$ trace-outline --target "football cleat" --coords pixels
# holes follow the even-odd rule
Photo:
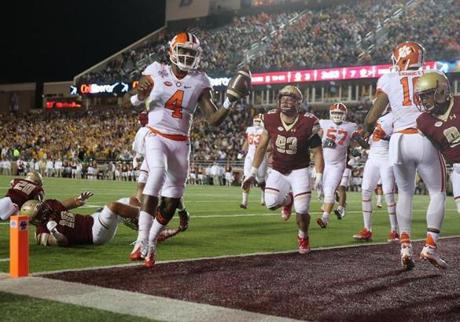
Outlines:
[[[437,252],[437,248],[429,245],[425,245],[422,250],[420,254],[420,259],[424,260],[428,260],[432,265],[439,269],[447,269],[447,264],[445,260],[443,260]]]
[[[317,222],[317,223],[320,227],[321,228],[323,229],[327,227],[327,222],[323,221],[322,218],[318,218],[316,222]]]
[[[356,240],[367,241],[371,241],[372,239],[372,232],[365,228],[362,229],[362,230],[357,233],[358,234],[353,235],[353,238]]]
[[[397,231],[393,230],[391,231],[390,232],[388,238],[388,242],[399,242],[400,238],[399,240],[399,233],[398,235]]]
[[[339,209],[334,210],[335,215],[336,215],[338,220],[341,220],[345,215],[345,209],[343,208],[339,208],[341,209],[337,208]]]
[[[247,209],[247,204],[240,204],[240,208],[245,209]]]
[[[146,252],[145,246],[144,248],[142,242],[136,242],[134,248],[132,252],[130,253],[129,258],[132,261],[139,261],[145,258]]]
[[[382,208],[383,207],[381,203],[379,203],[375,206],[377,206],[377,208]]]
[[[406,243],[401,245],[401,253],[400,251],[401,257],[401,262],[402,268],[406,271],[412,270],[413,269],[415,265],[413,260],[412,245],[410,244],[406,244]]]
[[[310,252],[309,238],[308,237],[304,238],[302,238],[298,237],[298,252],[301,254],[306,254]]]
[[[184,209],[178,212],[179,220],[179,227],[180,231],[185,231],[187,230],[190,218],[190,215],[186,209]]]
[[[144,261],[144,267],[149,268],[153,268],[153,267],[155,263],[155,248],[151,246],[148,249],[148,251]]]
[[[291,200],[289,204],[281,208],[281,216],[285,221],[289,220],[290,217],[292,212],[292,208],[294,200],[293,195],[294,194],[290,193],[288,194]]]

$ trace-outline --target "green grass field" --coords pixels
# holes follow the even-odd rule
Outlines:
[[[287,223],[282,220],[278,211],[272,212],[259,205],[260,191],[255,189],[250,194],[249,208],[245,211],[239,208],[241,195],[239,187],[187,186],[185,197],[186,206],[192,215],[189,230],[160,245],[158,251],[157,261],[166,260],[280,251],[295,250],[297,229],[294,216]],[[111,243],[101,246],[85,246],[74,248],[59,248],[36,246],[33,240],[34,226],[30,230],[30,272],[37,272],[128,263],[127,257],[132,247],[130,243],[136,239],[136,232],[120,224],[116,237]],[[93,191],[95,195],[89,200],[86,208],[80,208],[77,212],[87,214],[108,202],[133,194],[135,190],[135,182],[92,181],[45,178],[45,189],[47,198],[63,199],[74,196],[85,190]],[[321,230],[312,219],[310,236],[312,248],[359,243],[350,237],[362,227],[360,193],[348,193],[347,216],[340,222],[333,215],[327,230]],[[416,196],[414,204],[413,238],[421,238],[425,237],[425,212],[428,201],[428,196]],[[388,219],[385,208],[374,211],[374,242],[386,241],[389,228]],[[452,198],[448,198],[446,218],[443,227],[443,236],[459,234],[460,223]],[[9,257],[9,232],[7,223],[0,223],[0,271],[8,272],[8,262],[4,260]],[[312,218],[319,216],[320,203],[313,198],[311,208]],[[0,186],[5,192],[11,178],[1,176]],[[175,217],[170,225],[176,226],[178,222]]]
[[[157,260],[167,260],[280,251],[296,250],[296,225],[294,216],[287,223],[282,220],[278,211],[272,212],[259,205],[260,193],[258,189],[251,191],[249,209],[243,210],[239,208],[241,195],[239,187],[188,186],[185,195],[186,208],[191,212],[190,229],[159,246]],[[128,255],[132,247],[130,243],[136,239],[136,232],[120,224],[116,237],[111,243],[99,247],[88,246],[73,248],[57,248],[36,246],[33,239],[34,227],[30,228],[30,272],[37,272],[111,265],[128,263]],[[22,321],[25,315],[34,321],[146,321],[141,318],[51,301],[9,294],[0,292],[0,304],[3,309],[2,321]],[[99,206],[122,197],[130,196],[135,190],[135,182],[92,181],[45,178],[46,197],[61,199],[75,196],[84,191],[89,190],[96,193],[85,208],[80,208],[79,213],[90,214]],[[310,238],[312,247],[358,244],[350,237],[362,227],[360,193],[348,193],[347,216],[340,222],[333,215],[327,230],[321,230],[312,219]],[[428,201],[428,196],[416,196],[414,204],[413,238],[421,238],[425,237],[425,212]],[[460,230],[460,222],[452,198],[448,198],[446,218],[444,224],[443,235],[457,235]],[[374,242],[386,241],[389,225],[385,208],[374,211]],[[0,271],[8,272],[9,242],[9,225],[3,221],[0,225]],[[319,214],[320,203],[314,198],[311,205],[312,218],[316,219]],[[6,192],[11,178],[0,176],[0,188]],[[172,222],[173,227],[179,223],[175,217]]]

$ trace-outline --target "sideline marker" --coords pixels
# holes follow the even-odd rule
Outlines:
[[[10,217],[10,276],[14,278],[23,277],[28,276],[29,272],[29,252],[28,229],[28,219],[29,219],[27,215],[15,215]]]

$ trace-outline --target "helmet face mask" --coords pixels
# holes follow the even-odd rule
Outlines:
[[[343,103],[337,103],[330,106],[330,118],[334,123],[339,124],[343,123],[346,120],[347,108]]]
[[[446,76],[439,72],[427,72],[418,79],[415,85],[415,101],[418,108],[422,111],[435,114],[443,114],[450,105],[452,96],[449,82]]]
[[[263,125],[262,114],[258,114],[254,116],[253,121],[253,126],[262,127],[263,127],[264,123]]]
[[[25,180],[32,182],[33,182],[39,186],[41,187],[42,185],[42,178],[41,174],[35,171],[31,171],[33,172],[28,172],[26,175]]]
[[[182,32],[178,34],[172,39],[170,43],[169,54],[170,61],[175,65],[182,71],[187,72],[195,70],[199,67],[201,56],[202,51],[199,40],[194,34]]]
[[[297,87],[291,85],[287,85],[281,90],[278,95],[278,106],[281,112],[288,117],[292,117],[296,116],[299,112],[301,104],[303,100],[303,95]]]

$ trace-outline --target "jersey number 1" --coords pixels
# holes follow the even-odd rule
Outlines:
[[[175,118],[182,118],[182,104],[183,100],[184,92],[183,90],[177,90],[168,100],[165,104],[165,108],[172,110],[172,117]]]
[[[401,84],[403,88],[403,100],[402,105],[405,106],[411,106],[415,100],[414,95],[412,95],[412,101],[410,95],[409,82],[408,77],[404,77],[400,79]],[[412,91],[414,91],[415,85],[416,82],[419,77],[415,77],[413,78],[412,79]]]

